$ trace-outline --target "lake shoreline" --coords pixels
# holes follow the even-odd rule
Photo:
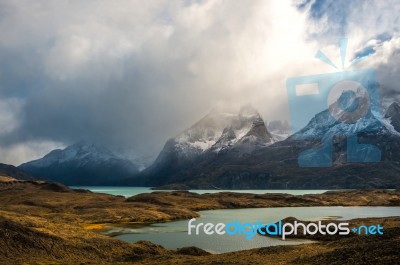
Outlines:
[[[224,253],[262,247],[306,243],[299,241],[299,237],[294,240],[282,240],[278,237],[273,237],[265,238],[257,235],[246,241],[246,235],[207,235],[201,231],[199,235],[194,235],[192,229],[192,235],[188,235],[188,220],[182,220],[180,221],[168,222],[145,225],[111,225],[109,230],[100,232],[103,234],[132,243],[142,240],[147,240],[160,245],[168,249],[173,250],[187,246],[194,246],[208,251],[212,253]],[[328,206],[326,207],[286,207],[264,208],[228,209],[203,211],[197,212],[201,215],[191,224],[210,223],[214,224],[221,223],[227,224],[231,222],[250,223],[256,223],[260,221],[262,224],[275,223],[282,220],[293,219],[303,220],[307,222],[314,222],[321,221],[322,223],[341,222],[346,222],[350,220],[362,218],[392,218],[400,213],[400,207],[359,207],[355,206],[349,207],[336,207]],[[313,240],[314,236],[308,238],[308,240]],[[337,215],[342,214],[341,218]]]
[[[271,251],[267,248],[217,255],[209,255],[197,248],[188,247],[174,251],[168,250],[158,245],[148,242],[128,243],[99,234],[94,228],[101,229],[103,224],[109,223],[114,224],[131,222],[144,223],[153,223],[177,220],[182,220],[198,217],[200,210],[272,207],[287,206],[327,206],[331,205],[356,206],[398,206],[400,201],[400,191],[372,190],[303,195],[275,194],[249,194],[224,192],[215,194],[205,194],[201,195],[189,192],[155,192],[148,194],[142,194],[127,198],[81,190],[73,190],[61,184],[46,182],[8,180],[0,183],[0,259],[6,263],[55,263],[123,264],[139,263],[144,264],[168,264],[172,261],[182,264],[213,264],[216,260],[227,263],[234,260],[245,264],[249,264],[248,254],[258,261],[272,258],[260,252]],[[273,248],[285,252],[308,248],[304,246],[282,246]],[[315,246],[310,250],[310,255],[320,248],[325,250],[326,246]],[[388,236],[387,240],[393,241],[397,238]],[[244,253],[242,258],[238,257],[239,253]]]
[[[246,189],[236,190],[207,189],[202,189],[178,190],[174,189],[168,190],[160,190],[152,189],[152,187],[140,187],[118,186],[69,186],[70,189],[87,190],[97,193],[102,193],[114,195],[118,196],[119,195],[123,196],[127,198],[133,196],[143,193],[162,192],[186,191],[200,194],[211,193],[227,192],[242,193],[261,194],[270,193],[282,193],[294,195],[315,194],[321,194],[330,190],[317,190],[313,189],[303,190],[299,190],[291,189],[293,190],[272,189],[268,190],[262,189],[254,189],[250,190]],[[350,190],[341,189],[336,191],[354,191]]]

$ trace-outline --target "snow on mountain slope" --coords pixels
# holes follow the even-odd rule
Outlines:
[[[244,157],[256,150],[266,147],[274,143],[274,139],[267,129],[263,120],[257,111],[249,105],[248,105],[235,112],[219,111],[215,109],[197,122],[192,126],[174,138],[169,139],[164,146],[154,163],[139,174],[144,182],[148,185],[155,186],[186,177],[185,170],[189,171],[196,165],[202,162],[213,161],[216,156],[227,157]]]
[[[315,170],[299,167],[298,159],[304,150],[318,149],[322,138],[333,136],[347,136],[350,132],[359,134],[359,144],[368,144],[380,147],[383,164],[377,165],[385,168],[389,183],[398,183],[398,162],[391,164],[391,161],[400,161],[400,138],[392,133],[387,126],[393,127],[390,120],[400,112],[394,111],[389,116],[382,119],[378,114],[369,112],[353,124],[344,123],[333,117],[328,109],[315,115],[305,127],[297,133],[298,139],[293,135],[285,140],[274,143],[274,136],[266,129],[265,124],[257,112],[251,113],[223,113],[219,112],[211,113],[177,137],[169,140],[153,165],[143,171],[142,178],[147,185],[157,186],[178,184],[196,188],[212,187],[225,188],[247,188],[274,187],[287,188],[289,182],[292,187],[324,187],[328,181],[331,187],[349,188],[358,187],[387,187],[386,180],[380,178],[379,171],[369,164],[363,165],[348,163],[347,158],[347,146],[346,137],[335,137],[331,160],[335,166],[327,168],[319,168]],[[207,147],[199,147],[198,142],[206,143]],[[334,110],[338,116],[343,115],[338,110]],[[361,134],[367,128],[371,133]],[[358,181],[361,175],[365,183]],[[352,106],[352,101],[348,101],[348,107]]]
[[[284,140],[288,138],[291,134],[291,129],[289,124],[288,121],[274,120],[270,122],[269,122],[267,126],[267,130],[269,131],[273,138],[275,142],[283,141]]]
[[[102,146],[84,142],[79,142],[75,144],[70,146],[69,146],[63,150],[59,149],[51,151],[51,152],[40,159],[29,162],[31,166],[41,167],[45,167],[49,166],[54,163],[63,163],[73,161],[78,161],[79,164],[83,165],[89,161],[98,163],[100,162],[104,162],[111,159],[118,158],[111,151],[106,148]]]
[[[400,135],[400,107],[398,103],[394,102],[389,107],[386,112],[384,121],[385,127],[389,129],[392,133]]]
[[[364,95],[358,94],[350,94],[343,92],[339,99],[327,109],[315,115],[305,127],[292,136],[296,139],[300,139],[325,138],[334,136],[356,134],[360,132],[383,132],[389,130],[384,125],[387,123],[380,113],[374,113],[368,109],[369,105],[364,100],[363,102]],[[355,104],[359,107],[356,109],[361,110],[359,116],[353,109]]]
[[[103,146],[85,142],[79,142],[62,150],[58,149],[52,151],[40,159],[25,163],[18,167],[35,176],[38,176],[61,182],[68,185],[91,185],[106,184],[118,179],[122,179],[136,174],[138,171],[137,167],[130,161],[119,157]]]
[[[208,151],[216,153],[245,144],[248,145],[247,151],[252,150],[259,147],[266,146],[273,143],[272,137],[266,129],[264,122],[259,114],[255,109],[249,106],[242,107],[238,113],[233,113],[221,112],[214,110],[192,126],[173,139],[176,152],[180,153],[184,158],[190,158],[199,155]]]

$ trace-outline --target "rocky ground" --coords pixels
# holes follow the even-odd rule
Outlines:
[[[263,248],[223,254],[213,255],[194,247],[183,248],[176,251],[167,250],[149,242],[127,243],[96,233],[95,229],[102,229],[106,224],[149,223],[198,217],[197,210],[232,208],[296,206],[350,206],[361,205],[400,206],[400,190],[386,191],[381,190],[334,192],[317,195],[296,196],[284,194],[266,194],[262,195],[225,193],[199,195],[188,192],[158,192],[133,196],[127,199],[121,196],[93,193],[82,190],[72,190],[60,184],[35,181],[22,181],[7,177],[0,177],[0,264],[127,264],[131,263],[148,264],[325,264],[335,263],[340,264],[395,264],[398,260],[400,233],[400,218],[383,218],[372,222],[385,222],[385,234],[381,236],[334,238],[330,241],[321,241],[317,243],[294,246],[283,246]],[[368,222],[368,220],[354,220],[354,222]]]

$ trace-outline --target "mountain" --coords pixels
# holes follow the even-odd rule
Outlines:
[[[389,107],[386,113],[385,117],[389,122],[390,125],[392,125],[393,129],[398,132],[400,132],[400,106],[395,102],[389,106]]]
[[[352,159],[358,162],[372,162],[373,160],[380,161],[380,151],[372,145],[377,145],[376,140],[382,135],[392,135],[392,131],[383,125],[384,121],[379,113],[375,113],[368,108],[370,104],[362,103],[361,102],[365,96],[361,94],[354,97],[352,93],[343,92],[336,103],[332,104],[329,108],[315,115],[305,127],[287,139],[289,143],[293,140],[302,141],[309,144],[316,141],[309,149],[299,155],[299,163],[303,166],[331,166],[336,163],[342,163]],[[354,108],[354,101],[358,101],[360,107],[358,113]],[[333,146],[337,145],[335,157],[331,157]],[[370,141],[362,142],[366,137]]]
[[[291,129],[289,124],[288,121],[284,120],[285,121],[279,120],[272,120],[274,121],[270,121],[267,126],[268,131],[274,136],[274,138],[280,141],[287,139],[290,135]]]
[[[0,163],[0,176],[5,177],[10,177],[19,180],[35,180],[36,178],[30,175],[26,172],[22,170],[17,167],[11,165],[5,164]]]
[[[146,185],[158,185],[179,180],[186,175],[181,174],[182,171],[189,170],[199,161],[211,159],[217,156],[227,155],[239,158],[250,154],[255,151],[275,143],[273,136],[269,133],[261,116],[252,106],[248,105],[243,107],[236,113],[214,110],[197,122],[192,126],[177,136],[168,140],[153,165],[146,169],[135,179],[127,180],[131,183],[139,182]]]
[[[105,185],[130,176],[138,172],[137,167],[130,161],[119,157],[103,146],[85,142],[79,142],[62,150],[58,149],[52,151],[40,159],[25,163],[19,166],[19,168],[37,177],[45,178],[68,185]]]
[[[142,184],[152,186],[157,185],[167,189],[172,187],[187,188],[254,189],[321,189],[354,188],[400,188],[400,132],[397,126],[400,109],[397,103],[393,103],[382,118],[380,113],[365,112],[363,116],[352,123],[343,122],[339,120],[352,119],[341,109],[351,108],[353,104],[344,93],[341,98],[344,102],[339,109],[334,103],[330,108],[315,115],[305,127],[293,135],[282,141],[276,141],[255,112],[243,120],[243,116],[211,113],[180,135],[168,141],[154,164],[137,179],[131,179],[131,183],[140,180]],[[331,158],[327,152],[331,167],[299,167],[300,155],[313,159],[312,153],[319,149],[326,139],[332,142]],[[347,137],[351,134],[357,135],[356,141],[361,150],[358,162],[348,162]],[[371,146],[376,146],[381,156],[381,162],[365,163],[370,157]],[[248,148],[242,148],[242,143],[251,138]],[[232,126],[233,121],[240,121],[243,126],[236,127]],[[335,118],[330,114],[334,112]]]
[[[214,110],[199,121],[176,137],[169,140],[170,143],[166,145],[168,152],[173,151],[181,160],[192,160],[196,158],[200,155],[209,152],[218,153],[233,149],[237,151],[238,155],[251,152],[255,149],[271,144],[273,140],[266,128],[263,120],[257,111],[249,105],[241,108],[238,113],[223,112]]]

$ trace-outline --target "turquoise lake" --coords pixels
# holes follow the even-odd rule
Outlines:
[[[188,220],[183,220],[165,223],[161,223],[139,227],[114,227],[107,233],[120,233],[116,238],[129,242],[136,242],[140,240],[147,240],[165,247],[169,249],[174,249],[186,246],[195,246],[213,253],[221,253],[270,246],[309,243],[309,241],[282,240],[278,238],[273,238],[256,235],[251,240],[246,240],[245,235],[206,235],[202,233],[198,235],[188,235]],[[201,211],[201,217],[196,219],[196,223],[202,222],[206,223],[210,222],[215,224],[220,223],[228,223],[234,221],[255,223],[259,220],[263,223],[276,222],[286,217],[291,216],[295,217],[300,220],[317,221],[323,219],[333,218],[341,220],[354,219],[352,218],[375,217],[400,216],[400,207],[284,207],[280,208],[262,208]]]
[[[129,187],[97,186],[71,186],[71,188],[86,189],[94,192],[111,194],[114,195],[119,195],[127,197],[133,196],[141,193],[145,193],[154,192],[150,187]],[[201,194],[208,193],[226,192],[249,193],[257,194],[272,193],[286,193],[294,195],[313,194],[318,194],[328,191],[326,190],[191,190],[189,191]],[[164,191],[169,191],[167,190],[161,190]]]
[[[174,249],[187,246],[195,246],[213,253],[221,253],[270,246],[309,243],[312,241],[300,240],[286,240],[284,241],[279,238],[273,238],[256,235],[251,240],[246,240],[245,235],[205,235],[203,232],[198,235],[188,235],[188,220],[181,220],[172,222],[144,225],[118,226],[112,227],[104,234],[109,235],[124,241],[131,242],[136,242],[142,240],[147,240],[165,247],[169,249]],[[228,223],[234,221],[254,223],[260,221],[264,224],[277,221],[290,216],[295,217],[300,220],[311,221],[315,221],[332,218],[340,220],[345,220],[358,218],[400,216],[400,207],[338,207],[289,207],[267,208],[237,209],[212,210],[199,212],[202,216],[197,218],[195,223]],[[88,189],[94,192],[113,194],[127,197],[142,193],[148,193],[154,191],[147,187],[95,187],[81,186],[72,188]],[[286,193],[295,195],[324,193],[326,190],[227,190],[225,191],[251,193],[255,194],[272,193]],[[226,190],[191,190],[200,194],[222,192]]]

